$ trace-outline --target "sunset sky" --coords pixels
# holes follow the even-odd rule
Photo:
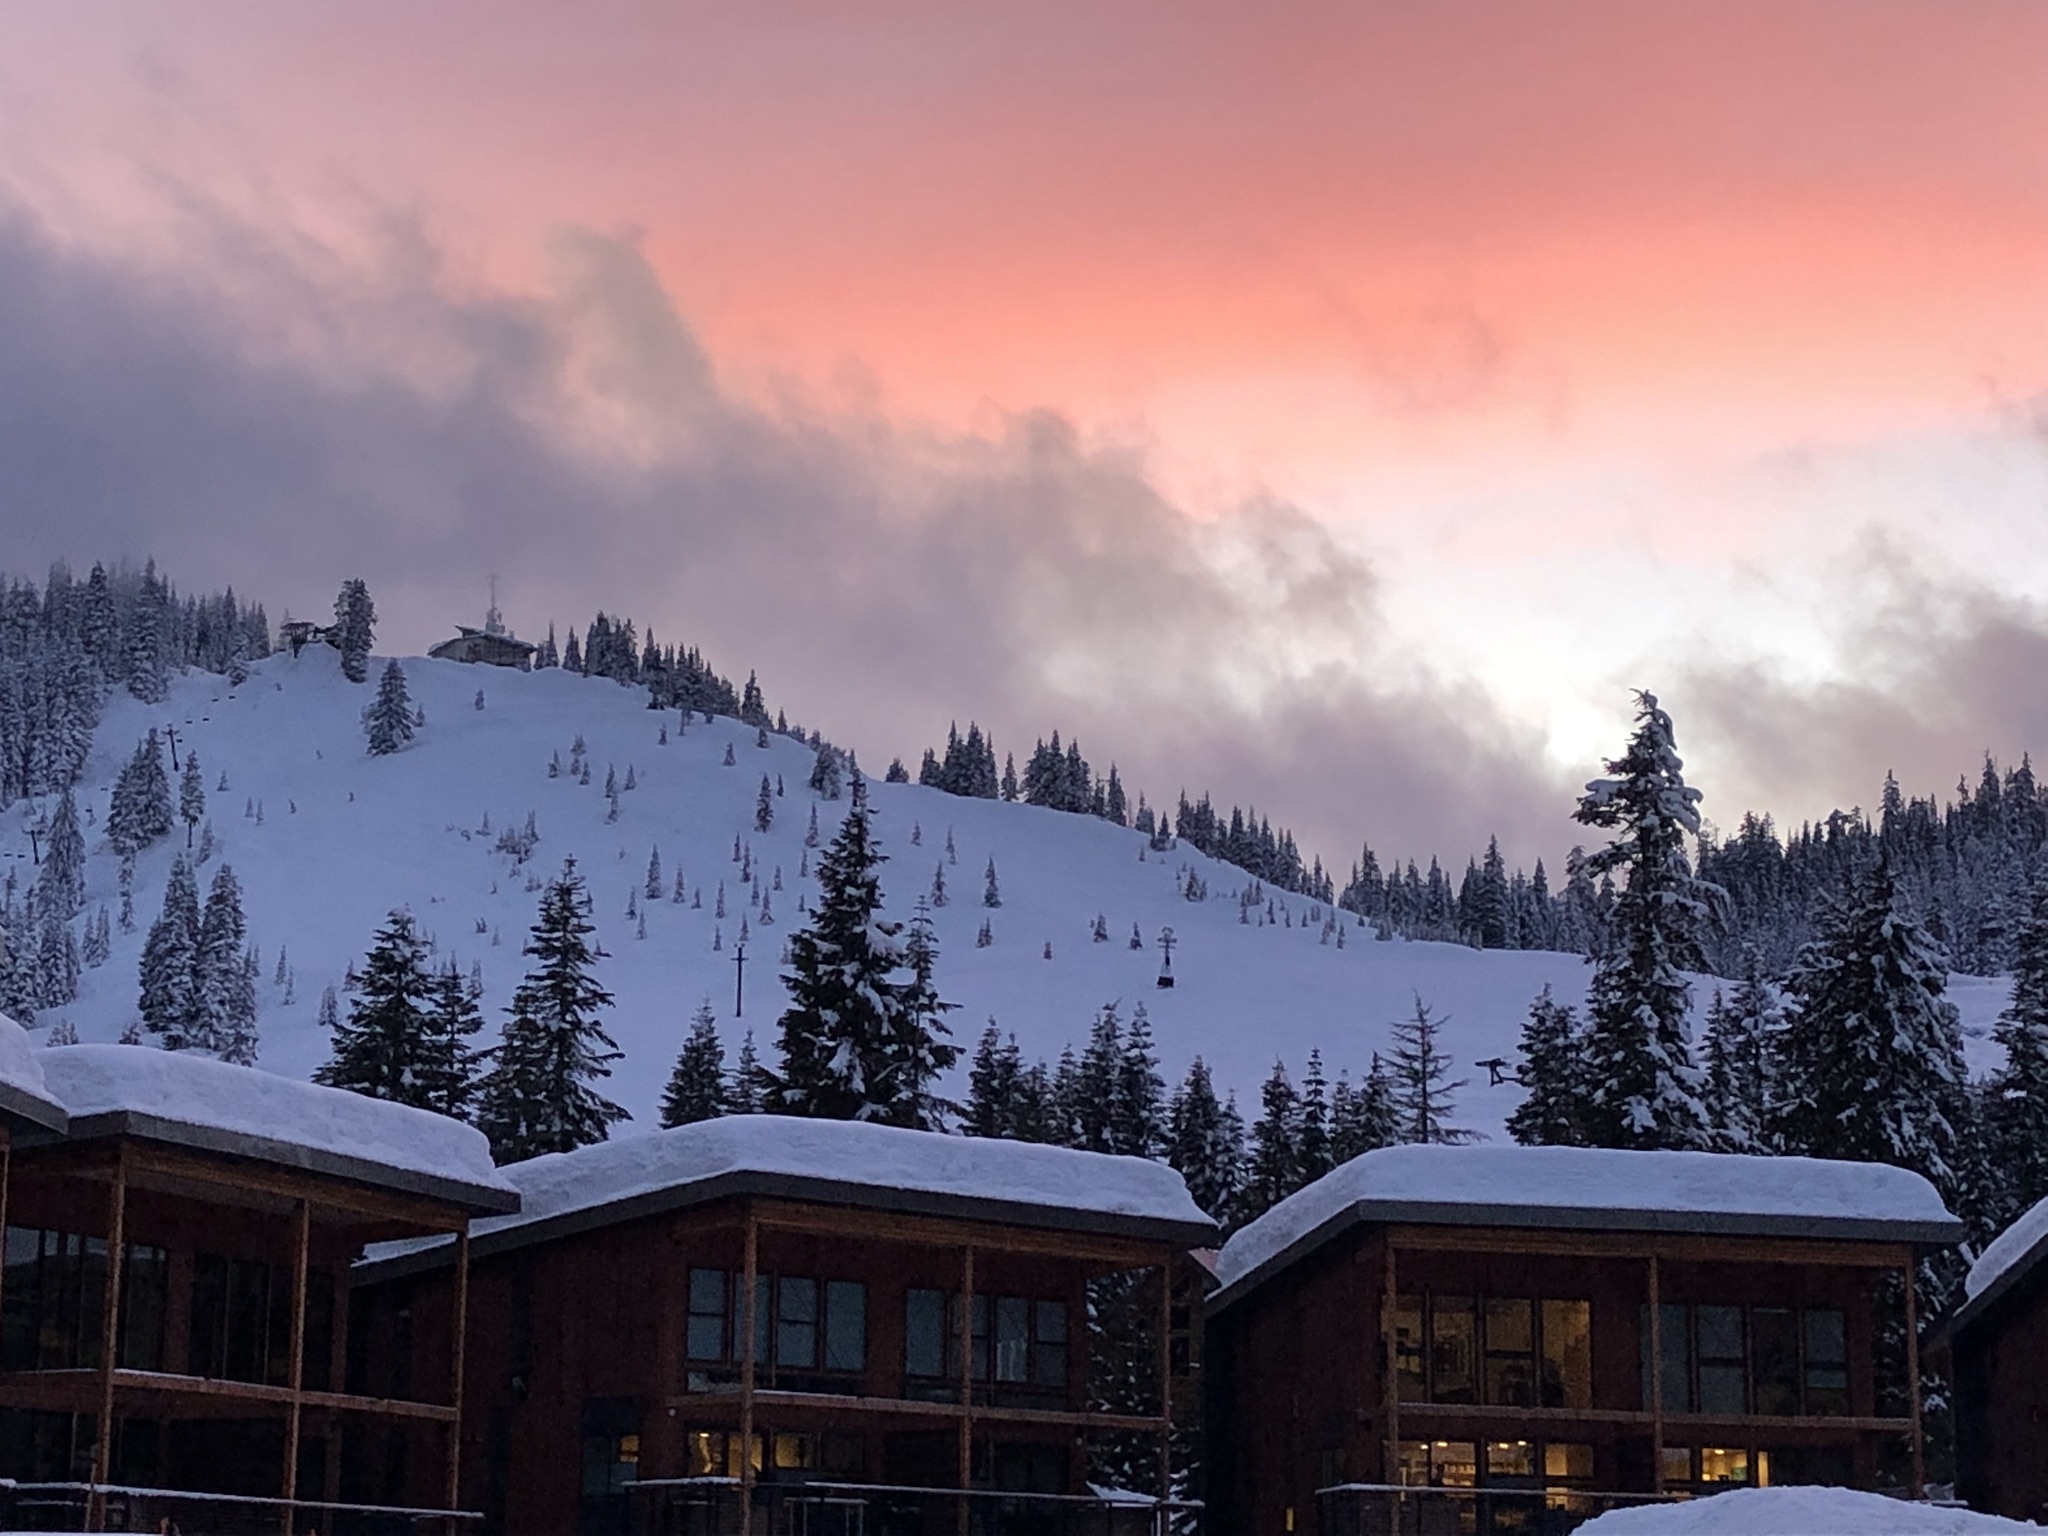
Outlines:
[[[1888,766],[1921,793],[2048,738],[2048,8],[2030,3],[1154,3],[458,3],[15,0],[0,11],[0,532],[10,570],[121,553],[313,614],[350,573],[377,592],[386,646],[417,651],[480,611],[488,572],[524,632],[614,609],[705,650],[878,767],[976,714],[1011,749],[1056,726],[1159,798],[1185,786],[1260,804],[1324,855],[1463,853],[1497,829],[1517,858],[1563,851],[1571,792],[1623,738],[1630,685],[1661,694],[1717,820],[1754,806],[1793,820],[1872,800]]]

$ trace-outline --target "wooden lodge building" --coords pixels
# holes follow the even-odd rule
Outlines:
[[[423,1382],[459,1354],[468,1370],[460,1497],[492,1533],[747,1532],[1035,1533],[1154,1529],[1144,1494],[1163,1495],[1176,1369],[1190,1369],[1187,1310],[1172,1291],[1189,1249],[1214,1242],[1215,1231],[1171,1168],[1141,1160],[849,1123],[736,1116],[598,1145],[505,1168],[523,1201],[519,1215],[478,1222],[472,1241],[467,1343],[458,1351],[448,1337],[456,1246],[448,1241],[388,1245],[358,1266],[355,1291],[368,1357]],[[1147,1326],[1132,1399],[1114,1413],[1089,1409],[1089,1283],[1115,1277]],[[1125,1436],[1149,1470],[1132,1522],[1087,1486],[1089,1437]],[[432,1492],[418,1458],[392,1498],[408,1503]]]
[[[1208,1311],[1206,1368],[1208,1529],[1240,1536],[1406,1530],[1552,1530],[1609,1504],[1777,1482],[1919,1487],[1921,1442],[1912,1267],[1918,1252],[1957,1241],[1962,1229],[1924,1179],[1897,1168],[1801,1159],[1552,1148],[1403,1146],[1363,1155],[1277,1206],[1226,1244]],[[1877,1380],[1875,1340],[1885,1296],[1903,1297],[1909,1358],[1900,1383]],[[2048,1312],[2037,1285],[2036,1328]]]
[[[1944,1329],[1956,1401],[1957,1495],[1977,1511],[2039,1523],[2048,1520],[2048,1217],[2048,1201],[2042,1201],[1987,1247],[1965,1279],[1965,1300]]]
[[[515,1210],[518,1196],[498,1176],[479,1132],[438,1116],[188,1054],[122,1045],[33,1050],[17,1025],[0,1021],[0,1110],[12,1123],[3,1184],[5,1261],[0,1270],[0,1478],[1,1522],[12,1528],[151,1530],[167,1519],[188,1530],[364,1529],[341,1505],[345,1476],[405,1428],[439,1438],[438,1478],[422,1479],[427,1511],[451,1508],[451,1454],[462,1416],[459,1359],[424,1394],[402,1384],[369,1397],[346,1387],[350,1265],[367,1242],[448,1233],[463,1243],[471,1217]],[[23,1111],[16,1055],[41,1075],[40,1096],[62,1113]]]

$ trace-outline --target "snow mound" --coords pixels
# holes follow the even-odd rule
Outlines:
[[[62,1124],[64,1110],[49,1091],[42,1065],[43,1056],[28,1033],[10,1017],[0,1013],[0,1085],[33,1102],[34,1107],[47,1111],[47,1118],[56,1125]]]
[[[1769,1226],[1784,1221],[1851,1221],[1960,1229],[1931,1184],[1917,1173],[1891,1166],[1805,1158],[1549,1147],[1398,1146],[1363,1154],[1277,1205],[1226,1243],[1217,1265],[1220,1284],[1229,1287],[1360,1204],[1402,1208],[1386,1218],[1417,1221],[1482,1218],[1501,1224],[1577,1225],[1648,1230],[1740,1231],[1745,1220]]]
[[[1147,1160],[1014,1142],[963,1137],[865,1124],[767,1115],[729,1117],[534,1158],[499,1170],[521,1196],[520,1213],[473,1223],[472,1235],[479,1238],[728,1176],[749,1174],[804,1179],[848,1189],[873,1191],[892,1201],[903,1192],[1039,1208],[1046,1212],[1178,1224],[1213,1230],[1175,1170]],[[393,1242],[369,1250],[373,1261],[431,1245]]]
[[[268,1153],[304,1149],[383,1169],[506,1192],[512,1189],[492,1163],[487,1139],[472,1126],[434,1113],[226,1063],[191,1052],[172,1052],[149,1047],[77,1045],[43,1050],[39,1059],[51,1093],[67,1110],[75,1126],[97,1115],[128,1114],[188,1128],[250,1138],[269,1144]]]
[[[1916,1503],[1855,1490],[1817,1487],[1784,1487],[1764,1489],[1738,1489],[1687,1502],[1639,1506],[1610,1511],[1578,1528],[1582,1536],[2001,1536],[2040,1535],[2038,1526],[1967,1510]]]
[[[1971,1300],[1986,1292],[2048,1236],[2048,1199],[2043,1199],[2024,1213],[1988,1245],[1967,1273],[1965,1280],[1965,1296]]]

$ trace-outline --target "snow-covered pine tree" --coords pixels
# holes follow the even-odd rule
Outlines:
[[[375,609],[365,582],[356,577],[343,583],[335,602],[335,638],[344,676],[352,683],[366,682],[369,655],[374,641]]]
[[[1126,1155],[1157,1159],[1167,1150],[1167,1102],[1147,1010],[1142,1002],[1135,1005],[1129,1025],[1125,1031],[1117,1069],[1112,1130],[1112,1150]]]
[[[1302,1187],[1299,1145],[1299,1100],[1283,1063],[1278,1061],[1261,1089],[1261,1114],[1252,1127],[1238,1225],[1246,1224]]]
[[[369,755],[389,755],[399,751],[411,742],[415,732],[412,709],[403,668],[397,658],[392,658],[381,674],[377,694],[364,718]]]
[[[491,1140],[494,1156],[503,1163],[607,1140],[611,1125],[629,1117],[624,1109],[601,1096],[591,1084],[612,1074],[610,1063],[622,1057],[600,1018],[614,1000],[590,972],[594,964],[587,892],[572,857],[545,890],[524,951],[535,963],[514,993],[492,1067],[478,1086],[478,1125]]]
[[[707,996],[693,1017],[692,1025],[673,1068],[661,1102],[660,1123],[663,1128],[672,1128],[721,1117],[727,1113],[724,1048],[718,1033],[715,1015]]]
[[[69,924],[55,908],[43,913],[38,944],[35,982],[38,990],[37,1008],[47,1009],[65,1006],[76,999],[80,964],[77,946]]]
[[[188,751],[181,773],[178,806],[178,814],[187,826],[187,848],[192,847],[196,827],[205,818],[206,792],[197,753]]]
[[[650,901],[657,901],[663,896],[664,888],[658,845],[651,849],[643,891],[645,898]],[[678,893],[681,888],[679,880]]]
[[[727,1113],[735,1115],[750,1115],[764,1112],[762,1096],[763,1076],[754,1039],[753,1030],[749,1029],[744,1034],[729,1081],[727,1096]]]
[[[2015,935],[2011,996],[1994,1027],[1994,1038],[2005,1051],[2005,1061],[1988,1084],[1986,1102],[1988,1162],[1997,1183],[1996,1209],[1990,1215],[2000,1229],[2048,1195],[2048,866],[2034,880],[2027,917]]]
[[[171,832],[173,818],[169,785],[162,761],[162,749],[156,729],[151,728],[117,778],[112,794],[106,828],[109,846],[125,857],[140,851]]]
[[[1771,1118],[1769,1077],[1776,1039],[1787,1019],[1778,983],[1765,975],[1755,946],[1745,946],[1744,975],[1732,992],[1724,995],[1718,988],[1707,1016],[1705,1050],[1710,1120],[1719,1147],[1732,1152],[1753,1153],[1771,1151],[1767,1127]]]
[[[200,920],[198,944],[194,962],[194,984],[197,1012],[192,1042],[226,1056],[235,1042],[254,1039],[257,1010],[254,982],[247,961],[246,930],[239,885],[231,865],[222,864],[214,875]]]
[[[377,932],[359,969],[347,1020],[333,1019],[329,1060],[313,1072],[314,1082],[420,1108],[429,1108],[428,1061],[437,1044],[430,1036],[429,1019],[435,1000],[435,981],[428,968],[429,946],[408,909],[394,909]]]
[[[159,1036],[165,1049],[182,1049],[197,1043],[195,1036],[200,1014],[196,989],[196,969],[200,924],[199,900],[192,867],[181,852],[172,862],[161,911],[147,933],[140,961],[138,1011],[145,1028]]]
[[[754,824],[757,832],[765,834],[771,830],[774,821],[773,788],[769,777],[765,773],[760,780],[755,811]]]
[[[1400,1139],[1407,1143],[1458,1145],[1478,1140],[1477,1133],[1449,1125],[1455,1091],[1467,1085],[1467,1079],[1450,1080],[1451,1058],[1442,1048],[1440,1034],[1448,1020],[1434,1017],[1418,994],[1414,1016],[1394,1022],[1390,1076],[1398,1118]]]
[[[875,845],[865,793],[856,779],[851,808],[818,865],[820,895],[809,922],[789,938],[790,969],[784,975],[791,1002],[779,1020],[780,1067],[765,1074],[764,1106],[772,1112],[831,1119],[860,1119],[922,1128],[928,1124],[933,1062],[939,1053],[956,1053],[914,1016],[916,978],[903,976],[908,958],[898,937],[903,925],[883,920],[879,868],[886,858]]]
[[[982,903],[985,908],[1001,908],[1002,902],[995,863],[992,854],[988,860],[985,875],[985,887]]]
[[[887,1081],[905,1086],[903,1100],[891,1112],[888,1122],[930,1130],[941,1130],[951,1106],[932,1093],[933,1084],[960,1059],[961,1049],[952,1043],[945,1015],[960,1006],[940,998],[935,979],[939,947],[928,903],[920,898],[906,931],[904,953],[909,980],[904,994],[899,1036],[885,1047]],[[764,898],[763,923],[772,921]]]
[[[479,1006],[482,990],[480,975],[465,979],[453,957],[434,974],[430,1009],[426,1022],[426,1044],[416,1073],[426,1108],[457,1119],[470,1120],[474,1107],[481,1055],[470,1043],[484,1025]]]
[[[1584,1124],[1589,1092],[1585,1036],[1572,1005],[1556,1003],[1548,984],[1533,1002],[1521,1033],[1518,1079],[1526,1091],[1524,1100],[1509,1117],[1506,1126],[1511,1137],[1522,1145],[1587,1146]]]
[[[50,823],[42,866],[37,875],[36,898],[38,909],[47,913],[54,912],[67,919],[79,912],[84,900],[86,850],[72,790],[68,785],[62,792]]]
[[[821,743],[817,750],[808,786],[823,799],[838,800],[842,795],[844,772],[839,752],[828,743]],[[813,824],[815,829],[815,806],[813,812]]]
[[[1174,1096],[1169,1113],[1167,1161],[1181,1174],[1196,1205],[1218,1221],[1228,1220],[1237,1205],[1244,1172],[1244,1129],[1241,1119],[1217,1100],[1209,1068],[1198,1055]]]
[[[1311,1049],[1300,1094],[1296,1143],[1303,1185],[1310,1184],[1330,1171],[1334,1165],[1331,1131],[1331,1112],[1326,1075],[1320,1049]]]
[[[1825,919],[1818,937],[1800,950],[1786,988],[1795,1006],[1780,1033],[1772,1067],[1772,1136],[1785,1153],[1890,1164],[1920,1172],[1955,1210],[1964,1203],[1969,1107],[1958,1014],[1945,995],[1947,958],[1925,929],[1903,909],[1888,855],[1882,857],[1857,882],[1847,899]]]
[[[990,1139],[1024,1139],[1020,1111],[1020,1091],[1025,1070],[1015,1034],[1005,1037],[992,1016],[976,1045],[970,1064],[968,1100],[963,1112],[961,1129],[965,1134]]]
[[[1585,860],[1591,874],[1624,873],[1589,993],[1587,1138],[1593,1145],[1626,1148],[1701,1149],[1712,1143],[1689,1031],[1690,987],[1685,973],[1706,968],[1698,937],[1712,891],[1693,875],[1686,842],[1700,833],[1699,792],[1685,783],[1669,717],[1651,693],[1638,691],[1635,731],[1622,757],[1605,763],[1610,777],[1590,782],[1574,815],[1576,822],[1617,832],[1614,841]]]
[[[1366,1078],[1355,1090],[1340,1076],[1338,1092],[1333,1096],[1331,1138],[1333,1163],[1339,1166],[1362,1154],[1399,1143],[1399,1116],[1392,1084],[1378,1053],[1374,1053]]]

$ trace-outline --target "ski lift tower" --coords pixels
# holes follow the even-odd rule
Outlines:
[[[1173,989],[1177,983],[1171,966],[1171,954],[1177,943],[1173,928],[1169,925],[1163,928],[1158,942],[1162,952],[1162,968],[1155,985],[1160,989]]]

